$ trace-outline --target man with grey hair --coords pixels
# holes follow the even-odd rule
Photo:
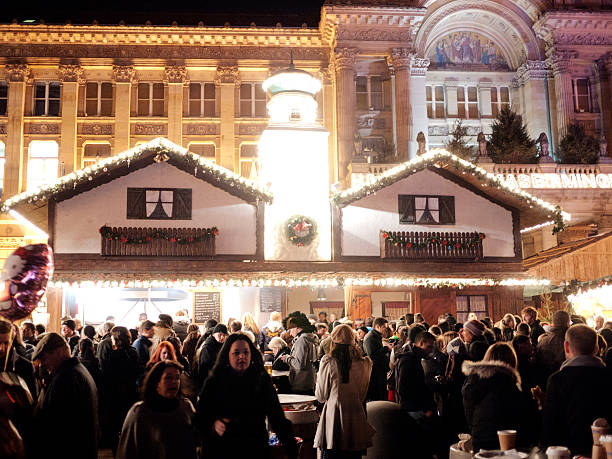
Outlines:
[[[543,410],[543,428],[541,437],[543,446],[565,446],[569,448],[572,456],[590,456],[592,444],[591,425],[595,419],[606,418],[608,423],[612,425],[612,376],[603,363],[596,355],[598,348],[597,333],[585,324],[578,324],[570,327],[565,334],[564,351],[566,358],[559,371],[552,374],[548,380]]]
[[[110,321],[105,321],[102,326],[102,331],[103,335],[97,349],[97,356],[102,367],[103,361],[107,362],[110,357],[112,350],[111,330],[116,325]]]

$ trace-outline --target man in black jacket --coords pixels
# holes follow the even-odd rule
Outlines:
[[[568,447],[573,455],[590,456],[592,445],[591,425],[595,419],[603,417],[612,425],[612,377],[601,360],[594,355],[598,352],[597,333],[586,325],[580,324],[568,328],[565,337],[564,348],[567,359],[561,366],[560,370],[551,375],[548,380],[543,412],[542,444],[546,447],[551,445]]]
[[[75,452],[81,458],[97,459],[98,425],[98,402],[96,385],[88,371],[75,357],[71,357],[69,345],[58,333],[46,333],[35,348],[32,356],[33,360],[39,360],[43,371],[49,374],[47,386],[37,408],[35,418],[36,441],[29,445],[33,457],[62,457],[66,455],[66,446],[63,440],[69,432],[70,450]],[[78,409],[79,419],[75,421],[74,412]]]
[[[228,334],[228,328],[223,324],[217,324],[210,335],[202,345],[199,354],[198,367],[196,373],[200,388],[202,387],[216,361],[219,352],[223,345]]]
[[[559,369],[565,360],[564,343],[565,339],[565,335],[570,325],[570,315],[565,311],[556,311],[553,316],[553,326],[551,330],[543,334],[538,340],[535,357],[536,367],[538,374],[538,384],[545,390],[548,378]]]
[[[537,319],[538,311],[534,308],[530,306],[524,308],[521,312],[522,320],[530,326],[530,336],[534,349],[538,343],[539,336],[545,333],[545,331],[542,326],[539,319]]]
[[[387,391],[386,382],[389,365],[390,351],[393,346],[389,343],[383,345],[383,333],[385,333],[388,326],[388,321],[381,317],[374,319],[372,330],[365,336],[363,347],[366,354],[373,362],[368,391],[367,399],[371,401],[380,400],[387,400]]]

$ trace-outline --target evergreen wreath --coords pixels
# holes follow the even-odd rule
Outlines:
[[[286,235],[288,239],[291,243],[300,247],[308,245],[313,241],[317,234],[317,227],[315,221],[308,217],[301,215],[294,215],[286,221],[285,225]]]

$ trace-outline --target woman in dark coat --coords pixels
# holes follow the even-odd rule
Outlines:
[[[77,347],[76,348],[78,351],[77,356],[79,360],[89,372],[97,386],[99,394],[101,390],[102,376],[99,359],[95,356],[93,340],[87,338],[81,338]]]
[[[488,349],[482,361],[476,362],[464,362],[462,368],[466,378],[462,391],[466,419],[471,432],[474,452],[484,449],[499,449],[499,444],[497,431],[509,429],[517,430],[517,446],[525,445],[528,441],[522,429],[525,423],[526,413],[524,406],[524,401],[521,391],[521,379],[517,370],[517,357],[511,346],[506,343],[496,343]]]
[[[200,394],[196,410],[197,424],[203,436],[203,458],[227,457],[228,453],[233,457],[267,457],[269,452],[268,435],[266,428],[266,419],[288,452],[291,459],[297,457],[297,449],[290,422],[286,419],[270,377],[264,368],[261,355],[247,336],[239,333],[229,335],[220,351],[215,365]]]

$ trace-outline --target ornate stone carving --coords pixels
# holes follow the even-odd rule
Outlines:
[[[186,130],[188,135],[217,135],[219,132],[219,125],[215,124],[188,124]]]
[[[25,132],[29,134],[60,134],[60,125],[57,123],[29,123],[25,125]]]
[[[333,65],[331,65],[326,68],[322,68],[318,71],[317,75],[323,85],[328,85],[332,84],[334,79],[335,73]]]
[[[84,72],[83,68],[79,65],[67,64],[63,64],[58,67],[59,77],[62,82],[76,82],[80,84],[85,84]]]
[[[113,135],[113,124],[83,124],[81,130],[81,134],[86,135]]]
[[[355,48],[334,48],[334,67],[337,72],[348,69],[354,69],[356,57],[359,51]]]
[[[0,134],[5,134],[7,133],[6,124],[0,124]]]
[[[28,82],[31,78],[31,70],[27,64],[6,64],[5,68],[8,74],[8,80],[15,82]]]
[[[218,66],[216,75],[215,80],[215,85],[226,84],[234,84],[238,87],[241,83],[241,78],[239,70],[237,66]]]
[[[134,127],[134,135],[166,135],[166,125],[158,124],[135,124]]]
[[[166,66],[164,70],[165,72],[165,80],[169,83],[185,83],[187,80],[187,72],[185,66],[178,66],[172,65],[174,66]]]
[[[113,65],[113,78],[115,82],[122,83],[130,83],[134,80],[135,74],[135,70],[133,66],[117,65]]]
[[[600,35],[589,33],[554,33],[553,35],[555,44],[568,45],[612,45],[612,36],[604,35]]]
[[[411,64],[411,76],[425,76],[428,68],[430,64],[430,60],[427,58],[414,57]]]
[[[411,63],[414,57],[414,53],[411,49],[407,48],[393,48],[391,53],[390,62],[392,66],[394,72],[401,70],[410,70]]]
[[[238,131],[240,136],[241,135],[259,135],[264,131],[266,126],[265,125],[257,124],[241,124]]]
[[[431,136],[445,136],[449,135],[449,130],[447,126],[429,126],[428,131],[428,135]]]
[[[577,58],[577,51],[571,50],[554,50],[546,61],[546,63],[552,70],[555,75],[557,74],[566,73],[569,69],[571,60]]]
[[[346,28],[339,29],[336,33],[336,40],[369,41],[411,41],[414,35],[414,30],[412,26],[407,27],[407,28],[399,30],[369,29],[363,29],[357,30]]]
[[[545,80],[548,75],[548,69],[547,65],[545,61],[527,61],[519,67],[516,72],[515,77],[517,85],[522,85],[531,80]]]

